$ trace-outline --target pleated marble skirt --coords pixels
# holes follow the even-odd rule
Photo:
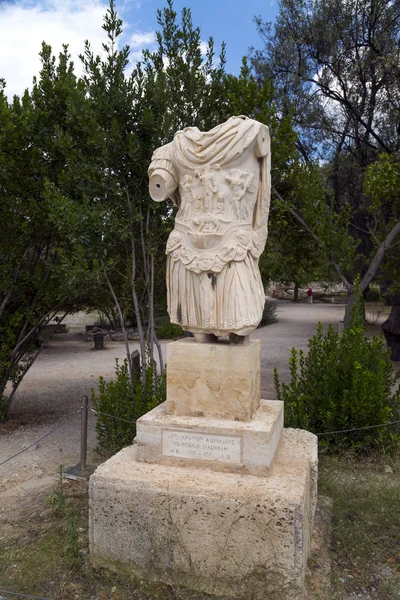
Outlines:
[[[219,273],[207,272],[196,273],[186,268],[179,260],[175,260],[169,256],[167,262],[167,276],[168,310],[171,322],[181,325],[183,329],[194,333],[198,332],[211,333],[220,336],[236,333],[238,335],[248,335],[257,327],[261,319],[265,301],[265,296],[257,260],[248,254],[244,260],[227,263]]]

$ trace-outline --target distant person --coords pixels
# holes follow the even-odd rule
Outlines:
[[[313,291],[311,287],[309,287],[307,291],[307,294],[308,304],[312,304],[313,302]]]

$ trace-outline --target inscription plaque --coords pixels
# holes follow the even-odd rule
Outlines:
[[[241,438],[237,437],[181,430],[168,429],[164,429],[162,433],[162,449],[163,455],[179,458],[193,459],[211,461],[215,461],[240,465],[241,463]]]

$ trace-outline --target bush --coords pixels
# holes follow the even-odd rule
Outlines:
[[[5,421],[7,417],[8,413],[8,397],[4,396],[0,396],[0,422]]]
[[[371,427],[399,419],[400,391],[391,392],[395,383],[389,351],[382,336],[366,339],[364,327],[361,294],[357,290],[353,318],[353,325],[345,330],[341,336],[330,326],[324,336],[322,324],[318,324],[316,335],[308,341],[308,355],[292,347],[289,362],[291,380],[288,384],[280,382],[277,369],[274,370],[274,381],[278,399],[285,401],[285,426],[303,428],[315,433]],[[376,448],[385,451],[392,451],[397,447],[400,440],[400,432],[399,425],[342,433],[319,438],[323,445],[338,449],[348,447],[361,450]]]
[[[378,302],[383,300],[381,294],[380,295],[380,290],[378,286],[373,286],[371,285],[365,295],[365,301],[372,302]]]
[[[92,388],[91,399],[93,407],[102,414],[97,414],[96,429],[98,448],[101,453],[110,455],[115,453],[124,447],[131,444],[136,433],[136,420],[166,399],[166,379],[165,374],[156,376],[156,368],[153,362],[148,365],[146,371],[146,383],[144,387],[138,377],[134,384],[133,393],[129,375],[127,359],[120,365],[117,359],[115,371],[116,379],[107,383],[103,377],[99,378],[98,395]]]
[[[158,339],[175,339],[181,337],[183,337],[184,333],[182,329],[179,325],[171,323],[169,317],[168,318],[165,323],[159,326],[156,330],[156,334]]]
[[[270,300],[266,300],[263,311],[262,317],[260,323],[258,327],[262,327],[267,325],[272,324],[277,322],[276,306],[276,302]]]

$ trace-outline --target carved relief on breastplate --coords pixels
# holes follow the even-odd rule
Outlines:
[[[231,261],[241,261],[257,244],[257,236],[251,227],[253,210],[256,200],[256,187],[257,172],[248,172],[235,168],[222,168],[218,165],[210,165],[186,174],[182,177],[180,185],[180,205],[176,218],[175,230],[170,234],[166,250],[173,260],[179,260],[189,269],[195,272],[208,271],[220,272],[224,265]]]
[[[255,200],[257,172],[246,172],[236,168],[222,169],[218,164],[200,169],[196,169],[193,173],[184,175],[180,184],[180,193],[181,203],[175,221],[185,224],[198,224],[197,230],[203,234],[215,233],[220,227],[224,228],[234,220],[239,222],[250,223]]]
[[[245,336],[255,329],[261,318],[265,300],[263,285],[258,266],[258,259],[266,243],[270,192],[270,150],[268,129],[265,125],[242,116],[232,118],[206,133],[190,127],[176,133],[172,142],[155,150],[149,170],[149,187],[152,198],[158,202],[170,197],[178,209],[174,228],[167,242],[167,302],[171,322],[180,324],[183,329],[195,333],[212,333],[217,336],[232,334]]]

